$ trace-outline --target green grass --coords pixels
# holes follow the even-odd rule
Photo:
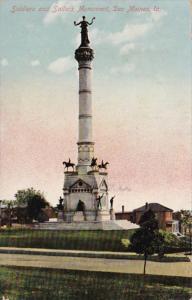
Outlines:
[[[8,296],[10,300],[51,300],[55,299],[60,300],[76,300],[99,299],[124,300],[128,299],[147,300],[157,299],[166,300],[180,300],[178,299],[188,300],[192,294],[191,282],[190,278],[164,276],[146,275],[147,276],[132,274],[123,274],[107,273],[80,271],[74,271],[42,269],[7,267],[0,267],[0,298],[4,295]]]
[[[0,247],[21,247],[38,248],[61,249],[87,250],[104,251],[127,251],[121,241],[122,239],[126,239],[130,237],[134,230],[122,231],[55,231],[43,230],[21,229],[12,229],[8,230],[0,230]]]

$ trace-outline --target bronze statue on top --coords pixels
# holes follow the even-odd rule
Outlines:
[[[74,22],[75,27],[76,26],[80,25],[81,29],[81,43],[80,47],[89,47],[90,42],[88,36],[88,25],[92,25],[93,23],[93,19],[94,21],[95,17],[93,17],[91,22],[89,24],[88,20],[87,22],[85,16],[82,16],[83,20],[78,23]]]

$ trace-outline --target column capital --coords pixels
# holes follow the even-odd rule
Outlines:
[[[94,53],[93,49],[92,49],[89,47],[78,47],[80,48],[76,49],[75,54],[75,59],[79,62],[81,62],[92,61],[94,57]]]

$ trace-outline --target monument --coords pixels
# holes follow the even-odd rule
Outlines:
[[[79,78],[79,121],[78,125],[79,129],[77,145],[78,147],[78,160],[77,165],[69,160],[63,162],[64,168],[64,175],[63,198],[60,197],[58,207],[58,217],[57,222],[47,222],[39,224],[38,228],[44,229],[77,230],[118,230],[134,228],[138,226],[125,220],[115,220],[115,215],[113,207],[114,195],[109,202],[108,195],[108,167],[109,163],[103,160],[99,163],[94,153],[94,143],[92,133],[92,92],[91,85],[92,63],[94,56],[94,52],[90,45],[88,34],[88,26],[92,25],[95,18],[89,23],[83,15],[83,20],[78,23],[74,22],[74,26],[81,26],[81,43],[75,52],[75,58],[78,62]]]
[[[98,166],[98,162],[94,155],[94,144],[92,134],[92,89],[91,85],[92,61],[94,58],[94,51],[91,49],[88,34],[88,26],[92,25],[95,18],[89,23],[83,15],[83,20],[78,23],[74,22],[75,27],[76,26],[80,25],[81,29],[81,43],[79,47],[75,52],[75,58],[78,62],[79,78],[79,132],[77,146],[78,144],[78,161],[77,166],[71,163],[70,158],[68,162],[64,162],[65,167],[64,192],[64,221],[69,222],[78,221],[78,214],[81,222],[83,218],[87,221],[105,221],[110,220],[110,213],[108,201],[108,187],[107,168],[108,162],[104,163],[103,160]],[[83,204],[83,208],[78,205],[80,200]],[[70,166],[72,169],[68,170]]]

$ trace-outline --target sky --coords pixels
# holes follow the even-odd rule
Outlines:
[[[93,132],[95,144],[95,156],[100,160],[109,161],[109,196],[116,195],[114,207],[118,212],[124,204],[126,211],[136,208],[147,202],[157,202],[176,210],[183,208],[191,209],[191,20],[190,1],[186,0],[117,0],[65,0],[58,1],[46,0],[0,0],[1,68],[1,98],[0,143],[1,147],[0,166],[0,199],[13,199],[17,190],[32,187],[43,192],[46,198],[54,206],[62,194],[64,175],[62,162],[70,157],[76,164],[77,160],[78,118],[78,80],[77,63],[74,58],[74,52],[80,43],[80,29],[73,25],[73,21],[79,21],[84,14],[89,21],[96,16],[94,24],[89,29],[91,45],[95,52],[95,58],[93,62]]]

